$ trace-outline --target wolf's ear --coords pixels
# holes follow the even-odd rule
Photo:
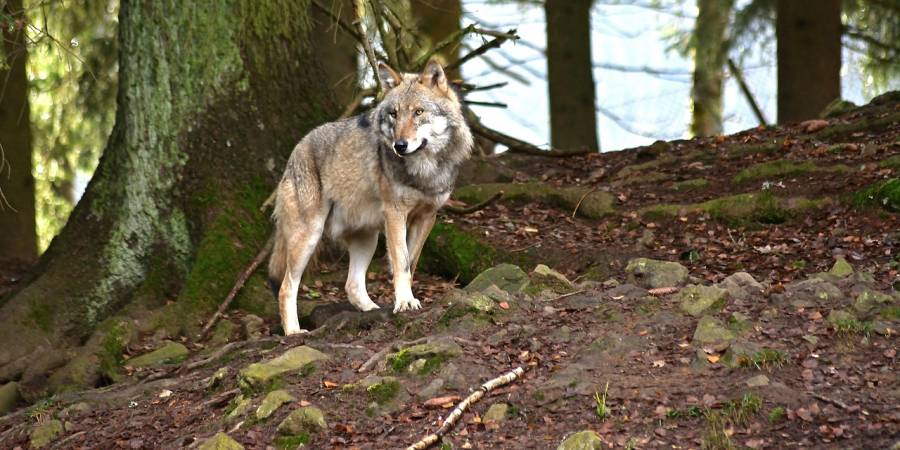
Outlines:
[[[382,89],[388,90],[399,85],[403,78],[395,71],[383,62],[379,62],[378,66],[379,76],[382,85]]]
[[[429,87],[445,93],[448,89],[448,82],[441,64],[435,59],[431,59],[427,64],[420,78],[420,82]]]

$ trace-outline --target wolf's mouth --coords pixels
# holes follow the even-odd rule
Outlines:
[[[416,148],[412,149],[407,148],[405,151],[401,152],[396,149],[396,147],[392,147],[392,148],[397,156],[402,157],[408,156],[413,154],[425,148],[428,142],[428,139],[423,138],[420,145]]]

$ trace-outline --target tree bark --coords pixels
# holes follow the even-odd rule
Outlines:
[[[841,95],[840,77],[841,63],[841,0],[777,0],[776,25],[778,80],[778,123],[804,120],[817,117],[829,103]]]
[[[547,0],[544,4],[546,19],[548,77],[552,147],[561,151],[578,151],[587,148],[600,151],[596,127],[595,88],[592,71],[590,15],[592,0]]]
[[[724,78],[724,68],[727,56],[727,31],[734,0],[698,0],[697,4],[699,12],[693,32],[694,47],[695,51],[692,96],[692,114],[691,133],[695,136],[708,136],[722,133],[722,94]]]
[[[265,242],[271,230],[268,220],[257,210],[270,193],[293,146],[306,131],[341,111],[312,53],[308,2],[289,0],[235,0],[227,2],[186,2],[177,0],[125,1],[121,3],[119,22],[120,51],[116,122],[93,179],[60,235],[55,238],[22,288],[0,301],[0,380],[21,379],[20,388],[27,399],[96,383],[101,377],[114,378],[125,347],[136,335],[153,331],[173,336],[197,329],[226,295],[235,277]]]
[[[460,30],[462,18],[462,2],[458,0],[411,0],[411,12],[417,23],[417,27],[430,41],[431,46],[438,43]],[[444,65],[450,62],[456,61],[459,57],[459,44],[450,46],[438,53]],[[460,72],[457,68],[447,72],[448,78],[452,80],[460,78]]]
[[[27,57],[25,42],[25,31],[26,19],[21,0],[10,0],[1,4],[3,14],[1,19],[3,43],[0,65],[0,256],[30,262],[37,258],[34,181],[32,175],[32,151],[27,79],[25,70]]]
[[[314,28],[310,34],[312,40],[313,58],[320,64],[324,76],[339,103],[345,106],[350,103],[359,89],[358,78],[357,43],[355,39],[349,35],[328,15],[313,7],[312,14]],[[353,0],[332,0],[321,2],[326,6],[330,7],[335,16],[342,18],[345,23],[351,23],[353,19]]]

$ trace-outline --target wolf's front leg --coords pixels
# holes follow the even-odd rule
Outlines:
[[[350,261],[347,280],[345,286],[349,301],[358,309],[362,311],[369,311],[380,307],[372,301],[366,290],[366,272],[377,247],[378,231],[373,232],[362,232],[348,238],[348,246]]]
[[[384,213],[385,217],[386,241],[388,249],[390,262],[392,268],[395,297],[394,313],[410,310],[420,309],[420,303],[414,296],[411,289],[411,261],[406,242],[407,225],[406,225],[407,213],[399,208],[386,206]]]

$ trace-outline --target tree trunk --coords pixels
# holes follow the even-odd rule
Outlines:
[[[697,4],[699,12],[693,32],[694,47],[695,51],[692,96],[692,114],[691,133],[695,136],[708,136],[722,133],[722,95],[724,76],[724,68],[727,56],[727,31],[734,0],[698,0]]]
[[[25,31],[26,20],[21,0],[3,1],[1,19],[3,43],[0,65],[0,150],[0,227],[0,256],[31,262],[37,257],[34,181],[32,175],[32,158],[30,116],[27,93]]]
[[[411,0],[411,12],[417,23],[417,29],[424,34],[430,40],[430,44],[433,45],[452,35],[460,30],[462,18],[462,4],[460,0]],[[437,54],[442,58],[443,64],[455,61],[459,58],[459,45],[452,45]],[[460,77],[459,68],[447,72],[448,78],[452,80]]]
[[[841,63],[841,0],[778,0],[776,29],[778,77],[778,122],[783,123],[808,119],[817,117],[829,103],[841,95],[840,77]]]
[[[592,70],[590,13],[593,0],[546,0],[545,6],[547,41],[547,55],[551,132],[551,143],[553,148],[563,151],[579,151],[585,148],[599,151],[596,126],[595,89]]]
[[[345,106],[351,102],[358,90],[358,78],[357,43],[355,39],[342,30],[332,17],[313,7],[312,14],[314,28],[310,34],[312,42],[313,58],[319,63],[324,76],[340,105]],[[352,23],[353,17],[353,0],[332,0],[321,2],[330,8],[333,14],[342,18],[345,23]]]
[[[271,191],[293,146],[310,128],[340,112],[310,48],[309,2],[290,0],[236,0],[225,2],[188,2],[176,0],[122,1],[119,20],[120,74],[115,125],[93,179],[60,235],[55,238],[24,286],[0,302],[0,381],[21,378],[20,388],[26,399],[97,383],[102,375],[114,379],[125,347],[140,332],[173,336],[197,329],[228,292],[235,277],[253,257],[271,233],[268,219],[257,210]]]

